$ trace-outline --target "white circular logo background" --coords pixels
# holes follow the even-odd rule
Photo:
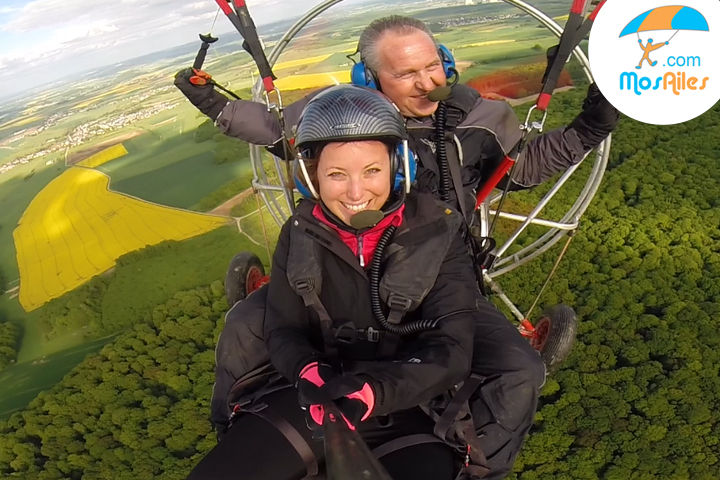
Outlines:
[[[667,125],[685,122],[703,114],[720,99],[720,2],[716,0],[684,0],[663,2],[656,0],[609,0],[601,9],[593,24],[588,45],[591,70],[598,87],[606,98],[620,111],[631,118],[648,124]],[[646,59],[639,65],[651,38],[651,47],[662,46],[647,53],[650,62],[656,62],[653,67]],[[703,18],[707,25],[707,31],[686,29],[682,27],[703,27]],[[651,10],[667,7],[639,19],[635,19]],[[642,30],[648,27],[668,27],[646,31]],[[624,30],[633,32],[620,37]]]

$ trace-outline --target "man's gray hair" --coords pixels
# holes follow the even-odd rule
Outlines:
[[[434,43],[436,48],[440,47],[427,25],[420,20],[409,17],[394,15],[381,18],[375,20],[363,30],[359,40],[358,49],[361,57],[366,66],[371,72],[376,73],[380,65],[379,56],[377,50],[377,42],[388,31],[407,35],[419,30],[425,33]]]

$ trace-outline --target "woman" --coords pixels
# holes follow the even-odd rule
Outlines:
[[[413,172],[404,121],[394,105],[377,91],[351,86],[334,86],[308,102],[298,123],[295,145],[299,153],[295,163],[296,185],[305,198],[283,227],[274,255],[265,316],[264,335],[271,363],[292,388],[275,389],[242,409],[258,415],[238,415],[227,436],[189,478],[222,478],[218,460],[232,455],[232,479],[298,479],[306,476],[312,454],[322,464],[323,444],[315,439],[322,433],[323,405],[333,401],[352,428],[357,429],[370,448],[382,448],[394,439],[421,434],[431,438],[436,423],[420,408],[467,378],[470,369],[476,307],[476,286],[473,268],[460,232],[461,217],[424,194],[410,191]],[[464,460],[453,448],[434,439],[436,443],[422,442],[394,450],[379,458],[393,479],[454,480]]]

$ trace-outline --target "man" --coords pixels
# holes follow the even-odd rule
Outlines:
[[[432,102],[427,94],[447,83],[448,78],[439,47],[428,28],[420,21],[408,17],[393,16],[375,20],[361,34],[359,50],[367,74],[379,89],[393,101],[407,120],[411,146],[418,160],[417,188],[445,199],[468,213],[465,218],[472,223],[475,191],[518,141],[521,135],[518,118],[507,103],[481,98],[473,89],[459,84],[453,85],[449,97],[441,102]],[[541,359],[510,321],[479,294],[472,372],[485,378],[471,400],[473,417],[490,470],[485,479],[501,479],[508,474],[532,424],[545,372]],[[528,188],[537,185],[581,160],[616,127],[619,114],[592,85],[582,111],[570,125],[539,136],[528,144],[511,180],[510,189]],[[196,86],[189,82],[194,70],[186,69],[177,74],[175,84],[198,109],[210,117],[225,134],[265,147],[279,155],[282,151],[282,130],[263,104],[243,100],[231,101],[208,85]],[[266,292],[262,289],[233,307],[226,317],[226,325],[218,342],[216,380],[213,398],[213,420],[219,429],[228,424],[227,396],[234,381],[247,372],[245,343],[251,329],[248,325],[264,308]],[[292,129],[302,110],[316,92],[284,108],[285,122]],[[454,183],[448,171],[443,174],[443,162],[462,179]],[[437,137],[443,129],[446,140],[438,147]],[[444,126],[435,125],[439,117],[444,117]]]
[[[441,103],[428,100],[428,93],[448,82],[434,37],[425,24],[418,20],[399,16],[391,16],[373,21],[361,35],[358,48],[361,58],[377,80],[380,88],[398,107],[407,120],[411,135],[411,147],[418,157],[418,189],[438,193],[440,174],[436,158],[435,124],[433,116]],[[483,99],[471,88],[459,84],[453,86],[451,96],[444,102],[447,106],[446,134],[459,140],[447,142],[447,153],[462,163],[462,182],[468,197],[466,205],[472,210],[472,193],[488,173],[492,171],[520,138],[519,121],[510,106],[504,102]],[[545,133],[529,143],[513,175],[511,189],[529,188],[539,184],[583,159],[587,153],[600,144],[617,125],[619,113],[602,95],[596,86],[592,85],[582,111],[570,125]],[[281,156],[282,133],[274,117],[263,104],[241,100],[232,102],[210,85],[196,86],[187,81],[194,74],[191,68],[178,73],[175,84],[200,110],[214,120],[223,133],[259,145],[266,146]],[[285,122],[290,127],[296,124],[301,110],[318,91],[284,108]],[[457,202],[454,190],[450,194],[452,203]]]

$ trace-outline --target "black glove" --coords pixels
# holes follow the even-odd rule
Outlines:
[[[300,374],[297,386],[301,406],[307,410],[313,422],[316,426],[322,425],[324,413],[322,405],[331,401],[336,404],[350,426],[354,427],[369,416],[375,404],[375,396],[372,387],[361,377],[349,375],[342,375],[338,376],[330,366],[315,362],[306,366]]]
[[[603,95],[595,83],[592,83],[588,89],[588,93],[582,105],[582,112],[570,123],[569,128],[573,128],[577,133],[583,143],[585,150],[590,150],[598,146],[617,126],[620,117],[620,113]]]
[[[186,68],[177,73],[175,77],[174,84],[188,99],[189,101],[212,120],[215,121],[229,101],[226,96],[216,91],[209,75],[204,72],[190,68]],[[206,80],[204,85],[195,84],[189,80],[194,77]]]

